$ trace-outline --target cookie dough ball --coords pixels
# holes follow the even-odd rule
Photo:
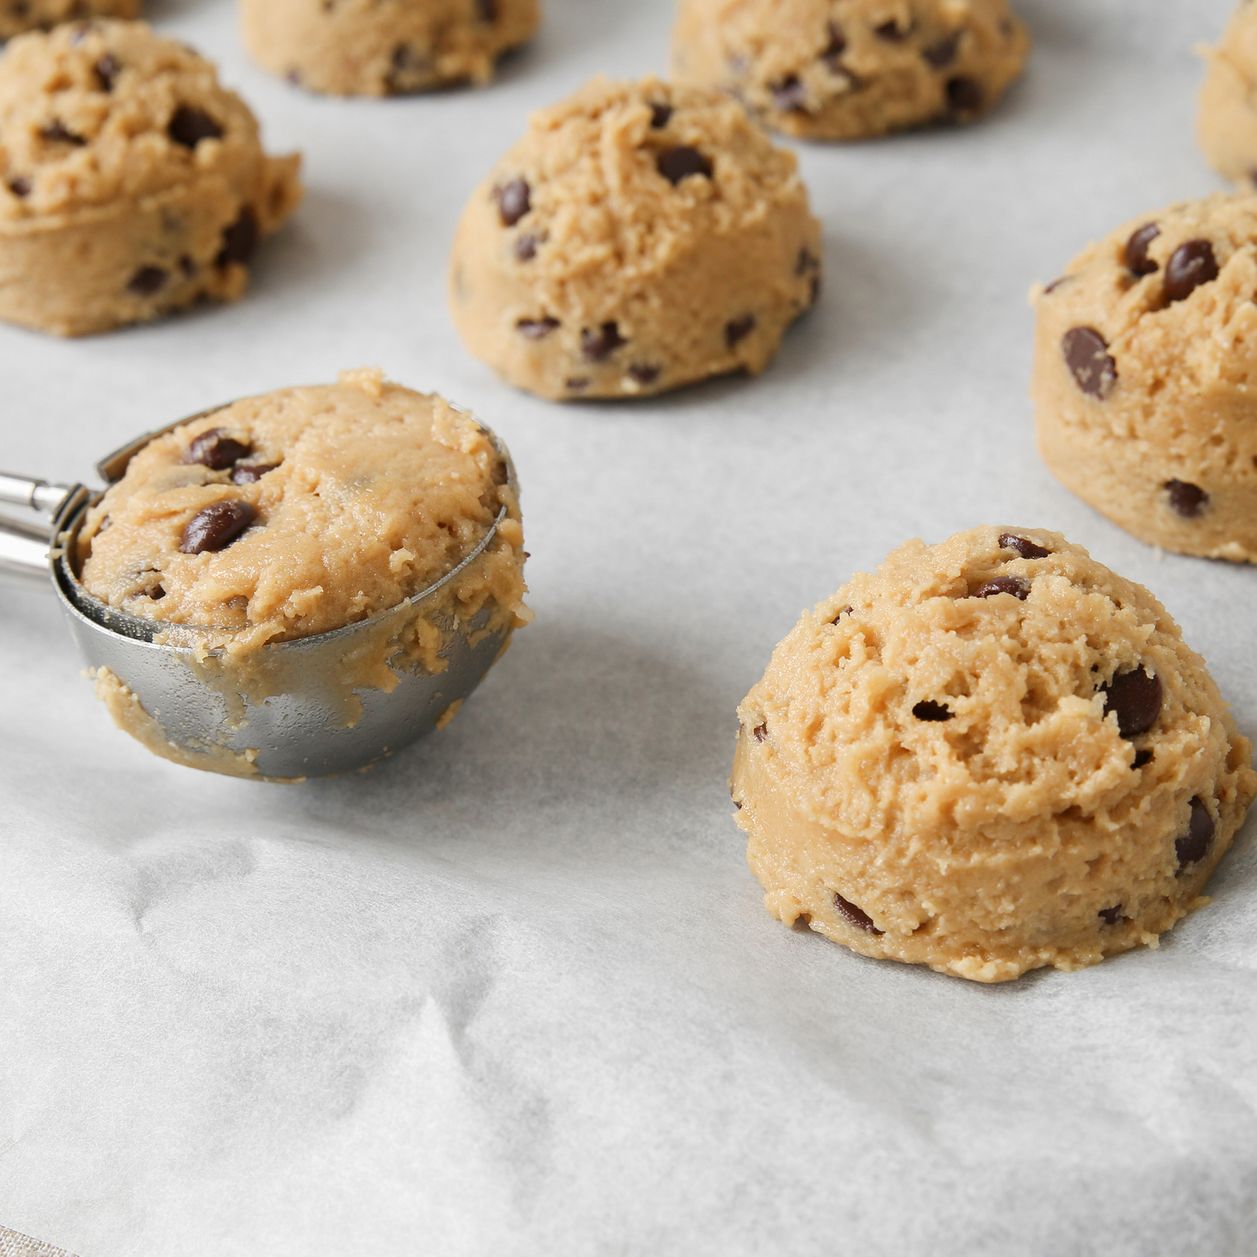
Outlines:
[[[95,17],[134,18],[139,16],[140,0],[0,0],[0,42],[31,30],[48,29],[62,22]]]
[[[732,371],[760,372],[769,364],[788,326],[816,300],[820,278],[820,230],[792,155],[774,146],[732,101],[711,91],[674,87],[649,79],[630,85],[596,80],[570,99],[533,117],[528,132],[471,198],[459,225],[452,256],[451,299],[455,323],[470,350],[519,387],[551,399],[630,397],[658,393]]]
[[[732,792],[769,911],[869,956],[896,959],[982,982],[1003,982],[1041,965],[1073,970],[1142,944],[1151,945],[1193,907],[1241,824],[1257,788],[1249,743],[1239,734],[1200,657],[1186,646],[1175,624],[1149,591],[1112,573],[1056,533],[986,526],[933,546],[913,541],[892,553],[875,575],[859,575],[802,619],[777,648],[765,674],[742,703]]]
[[[990,110],[1022,71],[1030,44],[1026,28],[1013,16],[1005,0],[681,0],[673,45],[673,74],[677,81],[723,88],[738,97],[758,117],[775,129],[809,139],[844,140],[870,137],[934,122],[969,122]]]
[[[418,92],[467,81],[487,83],[500,56],[531,39],[541,22],[539,0],[240,0],[243,35],[248,50],[262,66],[312,91],[341,95],[382,96]]]
[[[79,335],[151,319],[202,299],[231,300],[243,295],[255,244],[288,217],[299,198],[297,157],[271,159],[262,151],[256,120],[240,98],[220,86],[213,65],[179,43],[161,38],[141,23],[91,22],[20,36],[0,56],[0,319],[61,335]]]
[[[385,382],[378,371],[347,372],[336,385],[288,389],[240,401],[158,436],[131,460],[124,476],[91,511],[80,538],[81,582],[96,598],[135,617],[214,630],[232,653],[241,656],[263,645],[333,630],[397,606],[450,572],[476,548],[505,510],[494,537],[458,592],[458,612],[468,624],[487,607],[506,630],[523,621],[523,535],[503,452],[480,424],[442,399]]]
[[[1132,220],[1075,259],[1064,276],[1036,295],[1037,327],[1033,393],[1041,454],[1059,479],[1102,513],[1144,541],[1183,553],[1247,562],[1257,559],[1257,280],[1257,197],[1217,196]]]
[[[1199,141],[1209,163],[1228,179],[1249,184],[1257,182],[1257,6],[1243,2],[1235,12],[1218,47],[1209,51],[1206,76],[1200,99],[1197,124]]]

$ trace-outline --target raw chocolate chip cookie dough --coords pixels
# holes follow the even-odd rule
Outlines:
[[[232,300],[244,293],[255,244],[288,217],[299,198],[296,157],[270,158],[262,151],[256,120],[242,100],[219,85],[213,66],[182,44],[160,38],[143,24],[105,21],[62,26],[48,34],[30,33],[11,42],[0,59],[0,319],[61,335],[79,335],[151,319],[202,299]]]
[[[1247,0],[1237,8],[1217,48],[1208,53],[1207,70],[1199,104],[1197,129],[1200,143],[1209,163],[1228,179],[1247,184],[1257,183],[1257,5]]]
[[[870,137],[934,122],[968,122],[989,111],[1021,72],[1029,51],[1029,37],[1004,0],[681,0],[673,45],[673,73],[676,80],[725,89],[744,102],[753,113],[773,128],[806,138],[840,140]]]
[[[820,281],[820,231],[792,155],[772,145],[734,102],[711,91],[676,88],[651,78],[632,85],[596,80],[566,102],[533,116],[527,135],[500,162],[466,207],[453,245],[451,299],[455,323],[470,350],[519,387],[551,399],[635,397],[735,371],[760,372],[768,365],[789,325],[815,301]]]
[[[63,22],[94,17],[134,18],[139,16],[140,0],[0,0],[0,42],[31,30],[48,29]]]
[[[1184,553],[1245,562],[1257,561],[1257,282],[1257,197],[1218,196],[1133,220],[1074,259],[1063,276],[1036,295],[1037,329],[1033,391],[1041,453],[1054,473],[1087,502],[1144,541]]]
[[[260,65],[310,90],[331,94],[380,96],[416,92],[466,81],[482,83],[491,78],[498,57],[532,38],[540,22],[539,0],[240,0],[245,45]]]
[[[1236,728],[1202,660],[1185,645],[1175,624],[1149,591],[1114,574],[1053,532],[984,526],[934,546],[912,541],[891,554],[875,575],[859,575],[802,619],[777,648],[765,674],[742,703],[732,791],[769,910],[786,923],[800,923],[865,955],[916,963],[976,981],[1003,982],[1036,967],[1078,968],[1156,939],[1202,901],[1202,888],[1232,841],[1257,790],[1249,745]]]

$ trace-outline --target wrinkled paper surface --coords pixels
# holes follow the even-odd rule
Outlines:
[[[984,521],[1059,528],[1162,597],[1211,666],[1247,732],[1257,732],[1254,571],[1154,554],[1056,486],[1034,453],[1027,385],[1032,325],[1025,292],[1117,222],[1219,186],[1194,147],[1195,45],[1221,30],[1227,0],[1019,0],[1037,38],[1030,77],[991,122],[968,130],[800,152],[826,232],[825,296],[762,380],[721,382],[645,405],[553,407],[513,393],[461,350],[444,310],[444,255],[464,197],[537,108],[601,70],[624,76],[665,67],[669,0],[549,0],[546,34],[489,89],[390,102],[317,100],[270,79],[243,56],[227,0],[152,0],[153,19],[215,57],[261,115],[270,147],[306,151],[309,197],[294,225],[267,248],[246,302],[75,344],[0,329],[2,465],[52,477],[88,477],[93,460],[135,434],[225,399],[369,363],[474,408],[508,440],[520,469],[536,619],[447,731],[368,774],[285,789],[204,776],[155,760],[112,728],[85,681],[51,596],[5,587],[0,611],[0,1223],[88,1257],[324,1253],[553,1255],[843,1252],[934,1257],[1251,1255],[1257,1217],[1257,867],[1251,825],[1213,883],[1214,901],[1162,945],[1072,976],[1047,972],[995,990],[860,957],[772,921],[748,872],[725,792],[737,703],[799,612],[912,534],[937,539]]]

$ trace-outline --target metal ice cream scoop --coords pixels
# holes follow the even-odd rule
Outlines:
[[[506,517],[505,507],[472,551],[451,571],[398,606],[333,631],[262,646],[256,653],[254,671],[269,674],[268,696],[260,700],[223,683],[231,672],[205,666],[214,662],[192,646],[161,644],[152,639],[171,626],[128,615],[98,600],[80,583],[74,559],[79,529],[100,491],[0,472],[0,502],[27,508],[51,520],[43,525],[0,515],[0,575],[51,583],[88,667],[116,682],[116,692],[138,702],[144,724],[182,762],[216,771],[286,780],[338,773],[364,766],[423,737],[475,689],[505,645],[511,627],[488,628],[489,610],[469,623],[458,623],[438,609],[441,593],[483,555]],[[392,690],[346,687],[346,662],[388,628],[388,619],[430,609],[446,640],[440,653],[447,666],[436,675],[416,666],[392,665],[398,682]],[[139,438],[104,458],[96,467],[107,486],[119,481],[132,457],[155,437],[214,411],[206,411]],[[504,445],[485,428],[505,465],[508,485],[517,489],[514,466]],[[352,714],[347,717],[346,697],[352,698]],[[154,738],[142,737],[154,750]]]

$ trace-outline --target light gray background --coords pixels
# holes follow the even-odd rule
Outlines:
[[[273,149],[303,148],[310,194],[294,225],[267,248],[246,302],[75,344],[0,329],[2,466],[70,478],[129,436],[221,400],[367,363],[474,408],[510,442],[522,475],[536,619],[447,733],[365,776],[282,789],[203,776],[148,758],[96,705],[49,596],[4,590],[0,608],[0,1221],[93,1257],[180,1254],[712,1254],[834,1252],[962,1257],[1252,1254],[1257,1211],[1257,999],[1252,828],[1213,882],[1217,900],[1154,951],[992,990],[863,958],[782,928],[763,911],[725,797],[736,704],[798,612],[902,541],[996,521],[1059,528],[1161,596],[1210,663],[1248,733],[1257,732],[1253,571],[1153,554],[1056,486],[1035,455],[1026,393],[1031,322],[1025,294],[1090,239],[1131,216],[1218,187],[1192,142],[1197,42],[1217,35],[1228,0],[1019,0],[1037,41],[1029,77],[992,121],[968,130],[800,152],[826,236],[825,296],[764,378],[719,383],[646,405],[555,407],[512,393],[461,350],[444,312],[444,257],[463,198],[536,108],[600,71],[626,76],[665,68],[669,0],[549,0],[545,35],[491,90],[388,103],[318,101],[271,80],[244,60],[226,0],[152,0],[153,19],[211,54],[257,109]]]

